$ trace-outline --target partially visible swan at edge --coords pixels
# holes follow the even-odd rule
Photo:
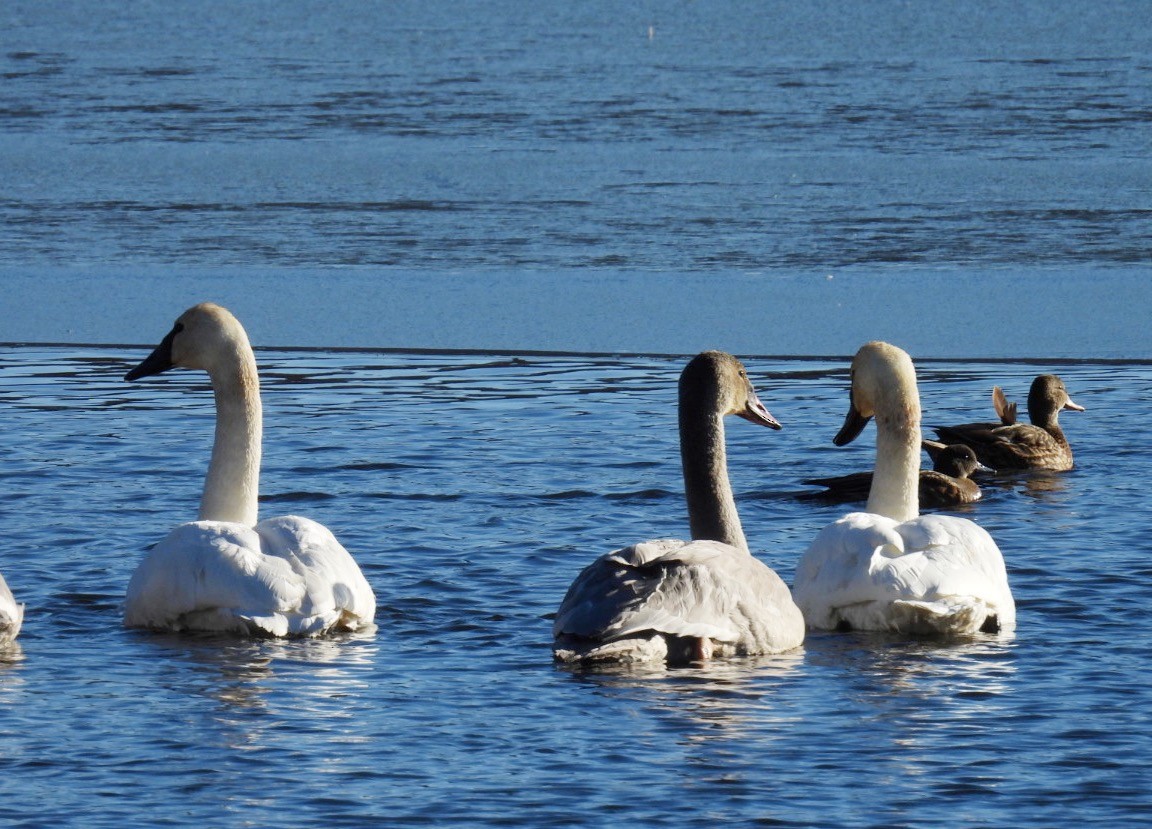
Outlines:
[[[559,662],[587,665],[653,662],[684,663],[719,656],[766,654],[789,650],[802,644],[805,623],[784,582],[773,570],[751,555],[740,523],[727,471],[723,417],[730,414],[779,430],[780,426],[759,401],[740,361],[725,352],[710,351],[696,356],[685,368],[679,381],[679,423],[682,461],[692,540],[661,539],[645,542],[604,555],[587,567],[573,582],[561,604],[554,623],[554,655]]]
[[[877,462],[866,511],[850,513],[821,531],[797,565],[793,594],[811,628],[889,631],[911,634],[961,635],[1012,629],[1015,624],[1015,607],[1001,553],[987,532],[971,521],[953,516],[918,514],[920,407],[913,363],[905,352],[887,343],[872,342],[862,346],[852,363],[851,409],[834,443],[842,446],[857,437],[872,416],[877,422]]]
[[[0,577],[0,646],[8,644],[15,640],[19,633],[22,625],[24,610],[24,606],[17,603],[11,591],[1,574]]]
[[[246,333],[234,316],[219,305],[204,303],[187,310],[151,355],[125,376],[129,382],[176,366],[207,371],[215,395],[217,419],[214,444],[197,521],[179,525],[147,554],[127,586],[125,626],[177,631],[192,630],[279,636],[315,636],[334,630],[355,630],[372,625],[376,598],[355,561],[326,527],[306,518],[287,516],[257,521],[258,480],[261,454],[262,412],[256,363]]]

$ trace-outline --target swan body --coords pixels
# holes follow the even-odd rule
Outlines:
[[[974,450],[981,462],[998,470],[1040,470],[1065,471],[1073,468],[1072,449],[1057,419],[1061,410],[1085,411],[1072,400],[1063,382],[1057,375],[1037,375],[1030,388],[1028,399],[1029,424],[1016,423],[1016,403],[1008,403],[999,387],[993,389],[993,403],[1001,423],[971,423],[935,428],[939,438],[948,443],[963,443]]]
[[[660,539],[637,544],[600,556],[578,575],[561,603],[553,626],[555,659],[563,663],[582,665],[693,662],[720,656],[765,654],[786,651],[801,645],[804,634],[804,620],[782,578],[751,554],[741,527],[727,473],[723,417],[731,413],[761,425],[780,428],[757,397],[739,360],[722,352],[706,352],[691,360],[680,377],[680,409],[681,450],[692,540]]]
[[[354,559],[323,525],[294,515],[257,521],[257,499],[262,427],[259,388],[254,357],[242,326],[225,308],[205,302],[186,311],[158,348],[125,378],[133,380],[177,366],[207,370],[212,383],[217,405],[216,436],[197,521],[181,524],[147,554],[128,584],[124,621],[126,626],[175,631],[190,630],[273,636],[314,636],[337,630],[356,630],[372,625],[376,598]]]
[[[17,603],[5,580],[0,575],[0,647],[15,640],[21,630],[24,612],[24,606]]]
[[[907,354],[894,346],[876,342],[863,345],[853,362],[852,404],[844,426],[833,442],[841,446],[855,438],[873,416],[877,422],[877,462],[866,511],[851,513],[821,530],[797,565],[793,594],[810,628],[888,631],[917,635],[963,635],[1012,629],[1015,624],[1015,608],[1002,555],[990,535],[972,521],[952,516],[936,515],[920,516],[918,478],[920,409],[914,369]]]
[[[571,647],[558,646],[556,657],[562,661],[605,662],[643,662],[657,660],[680,663],[720,656],[775,653],[797,647],[803,636],[803,621],[782,578],[749,554],[717,541],[662,539],[640,543],[600,557],[580,574],[562,604],[554,625]],[[581,650],[580,639],[593,644]]]

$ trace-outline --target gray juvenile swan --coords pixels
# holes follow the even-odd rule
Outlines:
[[[261,453],[262,411],[255,358],[243,328],[232,314],[218,305],[204,303],[187,310],[152,354],[125,376],[130,381],[178,366],[207,371],[215,394],[217,417],[215,439],[197,521],[179,525],[148,553],[130,580],[126,596],[125,626],[177,631],[194,630],[277,636],[317,636],[333,630],[355,630],[372,625],[376,599],[355,561],[326,527],[306,518],[287,516],[257,521],[257,496]]]
[[[562,663],[586,665],[655,662],[682,663],[722,656],[776,653],[800,646],[804,636],[804,621],[785,584],[773,570],[751,555],[739,519],[727,471],[723,418],[732,413],[759,425],[781,428],[757,397],[741,362],[725,352],[711,351],[696,356],[682,372],[679,387],[679,421],[682,461],[692,541],[665,539],[644,542],[602,556],[580,573],[563,599],[553,626],[555,658]]]

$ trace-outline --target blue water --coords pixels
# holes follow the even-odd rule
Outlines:
[[[1152,697],[1145,667],[1152,639],[1145,620],[1152,592],[1147,546],[1146,457],[1114,437],[1152,412],[1148,365],[1051,364],[1088,412],[1064,416],[1079,466],[1069,474],[990,482],[985,500],[965,513],[991,531],[1005,554],[1021,618],[1015,637],[948,646],[865,636],[812,635],[798,653],[653,674],[579,675],[552,666],[549,619],[570,580],[593,556],[630,541],[685,532],[674,410],[679,360],[668,358],[521,357],[260,351],[266,422],[262,513],[302,513],[327,523],[357,558],[380,598],[376,634],[321,642],[238,642],[141,634],[120,628],[123,588],[147,547],[194,512],[213,429],[211,393],[193,372],[130,386],[120,378],[142,351],[27,346],[0,349],[0,396],[7,446],[0,500],[5,576],[29,608],[18,651],[0,666],[1,815],[8,825],[366,825],[601,825],[714,826],[720,820],[802,826],[1113,825],[1144,822],[1149,805]],[[750,359],[749,368],[782,433],[731,424],[732,475],[751,545],[787,579],[810,538],[848,508],[797,500],[802,477],[859,470],[871,464],[871,431],[848,449],[830,445],[847,406],[846,365],[826,361]],[[1022,393],[1036,365],[928,363],[919,366],[926,421],[956,422],[989,414],[991,383]]]
[[[1,571],[29,610],[19,645],[0,662],[0,821],[13,826],[449,825],[1115,826],[1148,823],[1152,762],[1146,609],[1152,596],[1142,425],[1151,418],[1152,8],[1142,2],[559,2],[120,3],[10,0],[0,8],[0,337]],[[926,423],[986,419],[995,383],[1020,400],[1035,373],[1057,371],[1086,412],[1063,417],[1078,463],[1070,474],[997,479],[969,511],[1001,544],[1020,611],[1016,636],[955,645],[815,634],[797,654],[667,672],[581,676],[552,667],[548,619],[571,579],[594,556],[637,539],[685,533],[675,429],[675,381],[685,354],[716,346],[742,355],[783,433],[731,425],[732,477],[752,547],[786,578],[811,537],[846,508],[798,500],[802,478],[868,468],[871,433],[844,450],[829,443],[847,408],[847,355],[873,336],[902,344],[918,361]],[[297,512],[325,522],[357,557],[381,601],[375,634],[317,642],[243,642],[127,633],[119,625],[124,585],[146,548],[195,511],[213,425],[205,378],[184,372],[132,386],[121,379],[187,305],[206,298],[231,307],[258,346],[266,414],[262,514]]]
[[[206,297],[227,304],[269,345],[692,353],[712,344],[749,354],[849,354],[869,336],[897,340],[917,356],[1149,358],[1152,345],[1144,320],[1152,240],[1152,11],[1144,1],[958,2],[924,7],[897,2],[510,2],[302,2],[132,2],[93,12],[85,0],[9,0],[0,13],[0,281],[24,307],[0,320],[0,341],[142,343],[146,326]]]

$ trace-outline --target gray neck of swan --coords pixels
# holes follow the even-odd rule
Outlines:
[[[727,469],[723,416],[715,411],[702,411],[681,405],[680,430],[681,452],[691,536],[693,540],[716,540],[748,552],[749,548],[739,519]]]
[[[258,376],[254,358],[250,350],[244,349],[247,353],[238,354],[234,364],[210,373],[216,407],[216,426],[213,450],[200,505],[199,519],[234,522],[251,526],[257,523],[259,473],[261,457],[262,415]]]

